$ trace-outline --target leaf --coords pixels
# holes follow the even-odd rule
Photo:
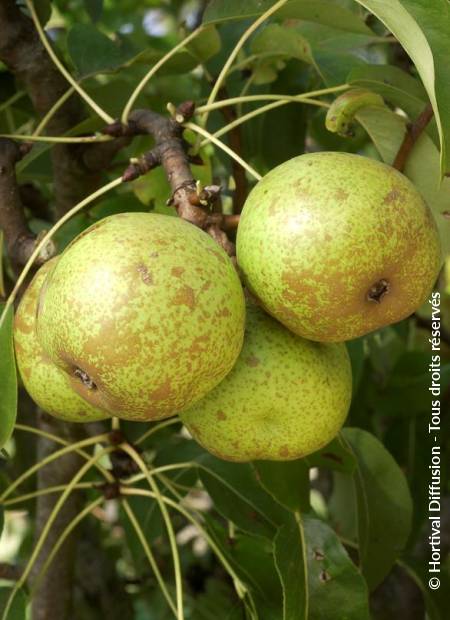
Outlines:
[[[220,51],[221,47],[221,40],[219,34],[214,26],[210,26],[197,35],[185,48],[180,50],[166,62],[159,72],[159,75],[177,74],[186,73],[192,70],[200,64],[206,62]],[[164,50],[148,47],[125,62],[124,65],[128,67],[136,63],[140,64],[153,65],[166,55],[170,48]]]
[[[51,4],[51,0],[34,0],[34,5],[39,21],[39,22],[43,28],[47,23],[50,18],[52,10]]]
[[[283,620],[365,620],[369,620],[368,599],[367,587],[360,573],[349,557],[336,535],[330,527],[318,519],[297,513],[289,518],[289,522],[280,528],[274,542],[275,561],[283,587],[284,597],[284,609]]]
[[[234,540],[231,546],[231,554],[237,565],[252,577],[252,597],[261,620],[278,620],[282,612],[283,600],[281,585],[274,560],[272,540],[259,539],[246,535],[239,534]]]
[[[358,463],[353,479],[357,502],[359,555],[361,568],[371,590],[375,588],[388,573],[405,546],[410,533],[412,514],[412,502],[410,492],[403,472],[390,454],[375,437],[366,431],[355,428],[346,428],[341,432],[354,453]]]
[[[443,214],[448,208],[448,198],[450,190],[450,178],[445,178],[441,183],[438,150],[429,136],[424,132],[414,146],[407,160],[404,172],[421,192],[433,213],[439,230],[444,256],[450,252],[450,222]],[[399,116],[385,108],[366,108],[357,113],[356,118],[367,131],[384,161],[388,164],[392,164],[404,137],[405,131],[405,121]]]
[[[266,491],[277,501],[286,508],[294,512],[298,510],[305,511],[309,509],[309,495],[310,491],[309,474],[309,469],[304,460],[298,460],[282,462],[262,461],[256,461],[252,464],[256,472],[258,480]]]
[[[356,466],[356,462],[352,452],[343,440],[339,434],[337,437],[324,447],[318,451],[305,458],[305,460],[310,468],[315,467],[347,473],[352,473]]]
[[[103,0],[84,0],[85,8],[91,19],[94,23],[100,20],[102,16],[103,10]]]
[[[274,541],[274,550],[275,562],[283,589],[283,620],[308,620],[308,599],[309,595],[306,550],[303,522],[300,514],[292,515],[286,524],[280,527]]]
[[[265,537],[271,539],[274,533],[274,527],[265,516],[249,498],[206,469],[200,470],[200,478],[204,486],[214,503],[215,508],[228,520],[244,531],[250,534]]]
[[[378,17],[400,42],[414,63],[418,71],[427,92],[436,117],[441,144],[440,172],[442,176],[450,170],[448,160],[448,152],[450,140],[450,116],[448,112],[450,105],[450,70],[448,60],[448,54],[450,23],[450,6],[446,0],[391,0],[387,2],[383,0],[356,0]]]
[[[17,378],[13,342],[13,326],[14,312],[11,306],[6,314],[5,319],[0,329],[0,418],[1,422],[0,427],[0,449],[4,446],[11,436],[13,431],[17,413],[17,395],[18,391]],[[0,315],[3,309],[0,305]]]
[[[299,19],[318,23],[353,32],[364,34],[371,34],[372,32],[360,17],[348,9],[344,8],[329,0],[292,0],[275,12],[275,19]],[[248,0],[244,2],[240,0],[212,0],[208,5],[204,15],[203,23],[213,23],[239,19],[256,18],[273,6],[274,0]]]
[[[307,547],[307,559],[310,608],[309,620],[369,620],[368,593],[366,584],[361,574],[350,558],[334,531],[326,524],[318,519],[305,516],[304,521],[305,535]]]
[[[187,45],[187,48],[191,54],[201,62],[205,62],[221,51],[221,39],[216,27],[212,25],[206,28]]]
[[[83,24],[75,24],[69,31],[67,39],[67,46],[69,55],[75,67],[79,77],[114,71],[124,64],[128,57],[120,47],[93,25]]]
[[[363,67],[358,67],[352,70],[347,78],[347,82],[353,86],[367,88],[381,95],[385,100],[398,107],[404,110],[413,121],[422,111],[428,101],[428,97],[425,90],[422,85],[418,80],[396,66],[384,65],[370,65]]]
[[[21,588],[16,594],[7,616],[7,620],[23,620],[27,617],[26,610],[27,605],[28,601],[26,596],[23,590]],[[11,588],[5,587],[0,587],[0,615],[4,610],[6,605],[9,597],[11,593]]]
[[[251,45],[251,53],[257,55],[268,55],[295,58],[309,63],[313,62],[309,45],[305,38],[294,29],[285,27],[278,24],[270,24],[256,35],[253,39]]]

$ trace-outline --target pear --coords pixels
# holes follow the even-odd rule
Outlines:
[[[336,342],[355,338],[409,316],[426,300],[435,282],[441,263],[440,241],[433,215],[419,193],[406,177],[391,167],[377,161],[357,155],[337,152],[322,152],[302,155],[285,162],[268,173],[253,189],[244,206],[237,234],[237,259],[247,284],[265,309],[293,332],[311,340]]]
[[[101,220],[79,235],[65,250],[51,272],[41,293],[38,314],[38,336],[47,355],[70,379],[71,385],[85,400],[119,418],[146,421],[168,417],[190,406],[218,384],[232,368],[242,346],[245,320],[245,303],[241,284],[231,260],[209,235],[187,222],[175,217],[137,212],[117,214]]]
[[[81,398],[79,394],[73,390],[67,375],[46,357],[38,340],[36,330],[36,317],[39,293],[46,276],[59,258],[55,257],[43,265],[36,274],[23,296],[16,312],[14,326],[14,341],[16,357],[19,372],[26,390],[39,407],[55,417],[72,422],[91,422],[109,417],[107,413],[91,405]]]
[[[319,343],[306,340],[289,331],[254,305],[247,308],[246,330],[243,348],[234,368],[218,386],[190,409],[179,415],[193,437],[206,449],[220,458],[233,461],[270,460],[288,460],[303,457],[319,449],[333,439],[345,421],[351,400],[352,378],[350,362],[345,345],[341,343]]]

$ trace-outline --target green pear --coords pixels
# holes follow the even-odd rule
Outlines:
[[[433,215],[412,183],[395,169],[377,161],[357,155],[337,152],[323,152],[302,155],[285,162],[268,173],[253,189],[244,206],[237,234],[237,259],[249,288],[267,311],[295,333],[312,340],[337,342],[355,338],[409,316],[426,300],[435,282],[441,263],[440,241]]]
[[[102,219],[78,236],[65,250],[49,275],[41,293],[38,315],[38,336],[48,357],[67,374],[74,389],[87,401],[120,418],[145,421],[161,419],[175,414],[197,401],[218,384],[232,368],[242,346],[245,320],[245,302],[241,284],[231,260],[209,235],[187,222],[175,217],[144,213],[122,213]]]
[[[72,389],[70,382],[66,374],[46,357],[38,340],[36,330],[36,317],[39,294],[43,283],[47,275],[59,259],[55,257],[43,265],[34,277],[22,298],[15,316],[14,329],[14,341],[16,357],[19,372],[26,390],[39,407],[55,417],[72,422],[89,422],[109,417],[107,413],[91,405]]]
[[[256,306],[249,306],[247,310],[246,330],[243,348],[234,368],[220,384],[192,408],[179,415],[194,438],[209,451],[220,458],[233,461],[268,460],[288,460],[303,457],[319,449],[333,439],[345,421],[351,400],[352,380],[351,368],[346,347],[341,343],[319,343],[306,340],[292,333]]]

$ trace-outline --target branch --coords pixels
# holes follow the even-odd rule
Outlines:
[[[407,125],[404,138],[393,163],[393,167],[402,172],[406,164],[408,157],[416,142],[433,116],[433,110],[431,104],[428,104],[414,122],[414,123]]]
[[[29,231],[25,217],[16,178],[15,169],[16,164],[29,149],[26,145],[18,145],[12,141],[0,138],[0,227],[4,232],[8,254],[12,262],[16,266],[24,265],[31,255],[39,241],[34,234]],[[55,247],[53,243],[48,243],[38,257],[37,264],[41,264],[55,254]]]
[[[193,114],[194,106],[192,102],[185,102],[179,106],[173,120],[149,110],[136,110],[131,113],[128,126],[124,127],[121,123],[116,123],[105,128],[105,133],[111,135],[150,134],[155,140],[155,146],[140,158],[133,161],[123,174],[124,181],[130,181],[159,165],[163,167],[172,191],[172,195],[169,201],[176,209],[179,216],[204,230],[214,238],[231,257],[235,255],[235,246],[228,238],[224,229],[231,230],[237,226],[236,216],[229,216],[210,212],[210,208],[219,195],[220,187],[215,185],[199,188],[192,174],[188,147],[183,138],[183,122]]]

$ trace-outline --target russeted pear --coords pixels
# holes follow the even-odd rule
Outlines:
[[[49,275],[41,293],[38,314],[38,335],[47,356],[67,374],[74,389],[87,401],[120,418],[147,421],[168,417],[193,404],[219,383],[232,368],[242,346],[245,317],[245,303],[241,284],[231,260],[209,235],[187,222],[175,217],[144,213],[122,213],[102,219],[78,236],[65,250]]]
[[[319,343],[306,340],[292,333],[256,306],[248,306],[246,330],[242,351],[233,369],[221,383],[194,406],[179,416],[194,438],[210,452],[223,459],[234,461],[267,460],[288,460],[303,457],[319,449],[333,439],[345,421],[351,400],[352,377],[349,359],[345,345],[341,343]]]
[[[340,341],[352,339],[409,316],[425,301],[435,282],[441,263],[440,241],[433,215],[419,193],[408,179],[392,167],[362,156],[337,152],[323,152],[302,155],[285,162],[268,173],[253,189],[244,206],[237,234],[237,259],[247,284],[268,312],[297,334],[316,341]]]
[[[84,400],[78,393],[74,391],[66,374],[46,357],[37,338],[36,327],[36,316],[39,293],[46,276],[59,259],[56,257],[43,265],[34,277],[22,298],[15,316],[14,329],[14,340],[17,364],[24,385],[31,398],[46,412],[56,417],[67,421],[78,422],[91,422],[109,417],[107,413],[93,406]]]

